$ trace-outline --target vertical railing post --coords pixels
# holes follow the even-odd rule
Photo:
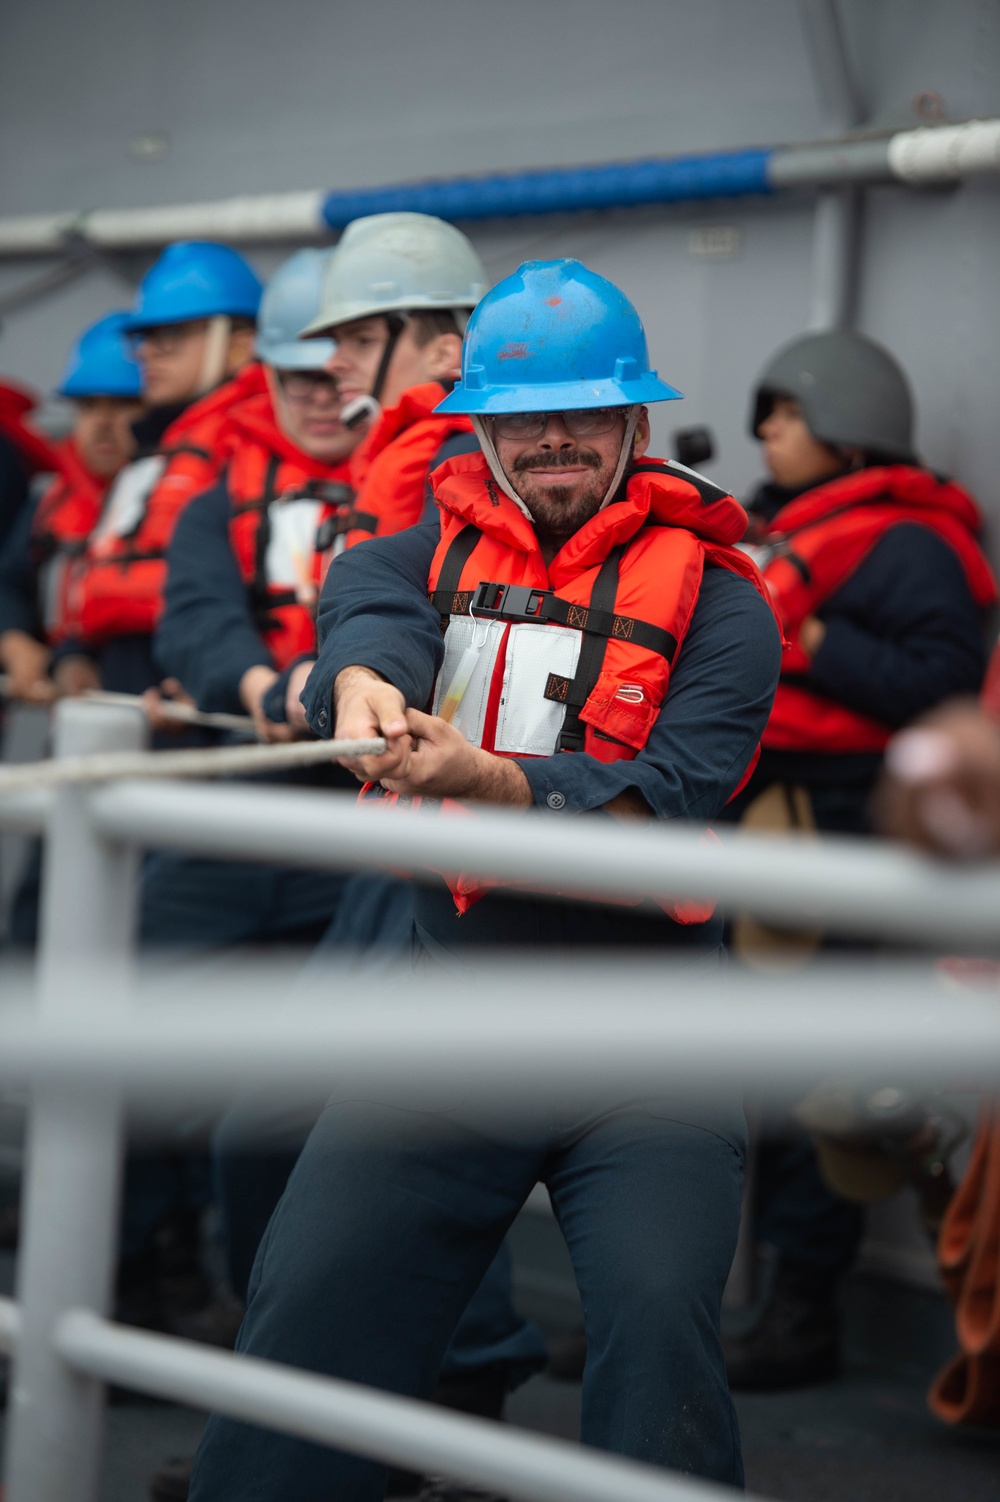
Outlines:
[[[121,1153],[121,1104],[111,1093],[42,1086],[32,1091],[17,1290],[22,1312],[22,1336],[15,1364],[5,1467],[5,1502],[95,1502],[99,1476],[104,1397],[103,1383],[70,1372],[52,1347],[52,1329],[67,1307],[82,1306],[107,1313],[117,1246]],[[104,1020],[124,1008],[133,947],[137,897],[138,851],[108,844],[95,832],[89,817],[89,788],[74,786],[60,789],[49,826],[44,856],[37,1003],[41,1019],[51,1027],[83,1010]],[[55,755],[64,756],[116,749],[140,749],[146,740],[145,720],[137,711],[66,701],[56,711]]]

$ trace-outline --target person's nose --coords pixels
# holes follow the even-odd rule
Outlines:
[[[324,371],[335,378],[343,376],[350,368],[339,346],[334,348],[333,352],[323,366]]]
[[[550,451],[557,451],[574,446],[575,442],[567,427],[563,418],[560,414],[549,414],[545,429],[538,442],[540,448]]]

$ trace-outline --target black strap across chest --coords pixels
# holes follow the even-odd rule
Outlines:
[[[614,611],[625,543],[611,550],[598,571],[587,607],[569,602],[550,590],[482,581],[475,590],[457,588],[463,571],[483,533],[469,523],[453,539],[442,562],[436,587],[429,599],[442,618],[443,631],[451,615],[471,614],[477,619],[494,619],[514,623],[546,623],[570,627],[584,633],[574,679],[549,674],[544,697],[567,705],[559,749],[579,752],[584,746],[585,728],[579,716],[601,673],[609,639],[627,641],[658,653],[670,664],[677,652],[677,638],[668,630]]]

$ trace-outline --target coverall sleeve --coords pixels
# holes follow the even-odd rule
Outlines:
[[[41,638],[43,634],[38,612],[38,574],[31,557],[31,527],[35,508],[27,504],[14,520],[0,550],[0,634],[13,630],[22,631]]]
[[[232,550],[229,533],[229,499],[222,484],[194,499],[179,517],[168,552],[164,613],[155,635],[154,652],[164,674],[177,677],[204,712],[245,712],[239,696],[239,682],[248,668],[258,665],[273,666],[270,653],[256,626],[248,592]]]
[[[16,448],[6,437],[0,435],[0,546],[5,543],[16,523],[23,515],[27,505],[29,493],[29,480]]]
[[[893,528],[878,543],[845,586],[818,613],[827,629],[804,684],[852,709],[897,729],[948,697],[979,692],[986,665],[986,648],[979,614],[957,556],[945,542],[924,527],[909,525]]]
[[[638,792],[659,819],[710,819],[717,816],[735,791],[750,764],[770,713],[780,668],[781,648],[777,628],[770,608],[749,581],[723,568],[707,568],[696,608],[673,671],[666,698],[647,743],[634,760],[603,763],[582,752],[541,758],[516,758],[529,781],[535,804],[565,813],[598,809],[625,790]]]
[[[319,657],[301,698],[314,733],[327,739],[333,735],[332,687],[341,669],[355,664],[371,668],[400,689],[409,707],[422,708],[428,703],[444,653],[439,617],[427,597],[427,580],[440,533],[436,523],[423,523],[386,538],[374,538],[348,550],[333,562],[321,593],[318,616]]]

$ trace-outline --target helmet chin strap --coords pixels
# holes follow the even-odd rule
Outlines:
[[[231,318],[227,315],[213,315],[208,321],[204,348],[198,382],[198,394],[202,395],[218,386],[225,376],[232,324]]]
[[[471,422],[491,472],[499,487],[533,523],[529,509],[513,487],[500,463],[489,426],[480,415],[471,415]],[[641,409],[640,405],[634,405],[627,409],[628,415],[617,464],[608,488],[598,510],[603,510],[616,495],[632,453],[633,443]]]

